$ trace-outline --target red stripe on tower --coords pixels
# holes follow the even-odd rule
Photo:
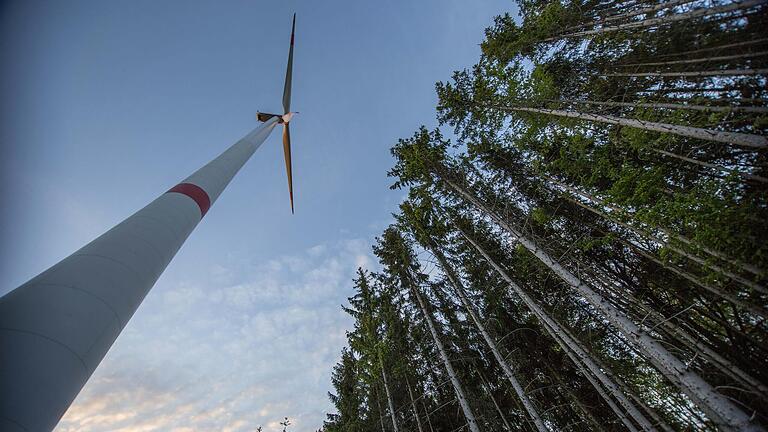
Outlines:
[[[203,189],[196,185],[191,183],[180,183],[170,189],[167,193],[179,193],[188,196],[196,202],[201,212],[201,218],[206,214],[209,209],[211,204],[209,196]]]

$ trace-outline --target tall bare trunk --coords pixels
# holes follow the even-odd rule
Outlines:
[[[491,211],[474,196],[448,179],[442,178],[447,185],[459,195],[489,216],[506,231],[515,237],[520,244],[534,254],[539,260],[553,271],[602,314],[604,318],[623,334],[627,341],[639,349],[662,374],[689,396],[692,400],[713,422],[724,430],[755,431],[762,430],[751,421],[751,417],[729,399],[720,394],[697,374],[689,370],[685,364],[672,354],[657,341],[624,315],[604,298],[593,290],[558,262],[554,260],[534,242],[523,235],[495,213]]]
[[[429,425],[430,432],[434,432],[433,426],[432,426],[430,418],[430,414],[427,408],[426,404],[422,398],[422,405],[424,409],[426,416],[428,427]]]
[[[651,131],[674,134],[681,136],[754,148],[763,148],[768,147],[768,138],[757,135],[741,133],[720,131],[687,126],[684,126],[604,115],[543,108],[513,107],[496,107],[496,108],[509,111],[537,113],[617,125]]]
[[[599,29],[589,30],[564,34],[545,39],[544,38],[543,42],[553,41],[561,39],[589,36],[624,30],[651,27],[668,24],[680,21],[712,15],[746,9],[766,3],[766,0],[748,0],[737,3],[733,3],[712,8],[703,8],[683,13],[622,24],[603,27]]]
[[[741,299],[734,294],[726,292],[722,290],[703,282],[698,278],[672,264],[662,261],[649,252],[627,241],[620,239],[623,244],[636,253],[657,264],[667,270],[677,275],[702,288],[706,291],[731,303],[736,306],[757,316],[768,318],[768,309],[753,304],[747,301]]]
[[[768,55],[768,51],[762,51],[758,52],[737,54],[691,59],[677,60],[662,62],[634,63],[615,65],[622,67],[634,67],[657,66],[666,66],[682,64],[704,63],[717,61],[732,60],[738,59],[759,57]]]
[[[645,417],[627,398],[620,390],[617,384],[598,366],[581,346],[557,321],[552,318],[518,285],[510,277],[472,238],[462,231],[463,236],[486,260],[509,285],[513,292],[520,298],[539,320],[544,328],[588,379],[624,424],[631,423],[622,410],[617,407],[606,390],[613,396],[641,427],[645,431],[654,431],[655,429]],[[594,381],[593,375],[599,381]],[[634,425],[627,428],[634,429]]]
[[[467,400],[463,389],[451,364],[446,351],[440,339],[431,316],[423,299],[419,291],[415,286],[411,285],[410,287],[423,314],[428,327],[450,379],[457,396],[458,401],[465,417],[469,428],[471,432],[480,432],[479,427]]]
[[[622,295],[626,296],[629,301],[641,306],[642,310],[647,316],[646,318],[649,322],[654,323],[654,327],[664,332],[671,338],[680,342],[694,352],[699,356],[708,361],[725,375],[729,377],[749,391],[759,395],[768,401],[768,388],[757,379],[753,377],[738,366],[718,353],[707,345],[668,318],[656,311],[645,306],[631,293],[623,291]]]
[[[667,72],[643,72],[621,73],[608,73],[601,75],[608,77],[697,77],[720,76],[746,76],[763,75],[768,74],[768,69],[760,68],[762,69],[731,69],[717,70],[695,71]]]
[[[768,113],[768,107],[738,106],[722,106],[698,105],[675,103],[671,103],[651,102],[647,103],[641,102],[626,102],[604,101],[574,100],[554,100],[551,102],[558,102],[574,104],[581,104],[601,106],[639,108],[677,109],[684,110],[690,110],[712,112],[734,112],[757,113]]]
[[[670,239],[705,253],[722,261],[749,272],[756,276],[762,276],[765,272],[753,265],[743,263],[735,259],[729,257],[720,252],[714,250],[697,244],[690,239],[681,235],[672,232],[662,227],[654,227]],[[633,215],[629,214],[625,210],[603,200],[585,191],[580,190],[559,181],[545,174],[539,174],[544,178],[551,183],[558,186],[575,195],[580,196],[596,204],[610,209],[620,215],[628,219],[633,218]],[[657,238],[655,234],[650,234],[653,238]]]
[[[758,316],[768,317],[768,310],[739,298],[734,294],[730,293],[704,282],[694,275],[658,258],[655,254],[633,242],[619,236],[616,240],[641,256],[700,287],[712,294]],[[760,293],[765,293],[767,289],[759,285],[714,264],[707,263],[707,261],[672,245],[667,245],[650,235],[643,236],[641,232],[625,223],[614,219],[602,212],[576,200],[568,198],[569,201],[589,211],[602,216],[607,220],[622,226],[646,239],[661,245],[665,245],[668,249],[701,265],[736,281]]]
[[[556,331],[550,329],[552,335],[555,340],[563,349],[566,354],[574,363],[583,375],[592,385],[611,409],[630,432],[637,432],[637,429],[632,422],[616,404],[607,392],[602,383],[597,381],[595,377],[588,371],[583,369],[583,364],[580,358],[572,351],[570,347],[560,336]],[[547,321],[541,321],[544,328],[548,327]],[[649,423],[646,430],[655,430]]]
[[[529,416],[539,432],[549,432],[533,404],[528,397],[509,364],[500,353],[494,341],[490,336],[478,316],[474,308],[467,297],[466,292],[460,280],[448,263],[446,258],[438,247],[430,244],[430,249],[439,262],[445,273],[461,300],[462,304],[485,341],[491,349],[494,357],[504,372]]]
[[[379,355],[379,360],[386,394],[391,418],[394,432],[399,432],[398,423],[397,425],[396,415],[388,381],[387,375],[384,366],[383,360],[380,353]]]
[[[714,92],[725,92],[740,91],[740,89],[731,86],[715,87],[709,87],[705,88],[697,87],[684,86],[680,87],[666,87],[654,89],[645,89],[635,91],[638,93],[691,93]],[[730,100],[726,98],[718,98],[713,100],[719,101]],[[688,99],[677,99],[686,101]]]
[[[734,48],[758,44],[768,42],[768,38],[759,38],[757,39],[721,45],[713,47],[704,48],[675,53],[673,53],[656,56],[658,58],[664,58],[678,56],[688,56],[692,54],[704,52],[715,51],[721,51],[725,49]]]
[[[604,18],[598,21],[599,24],[606,22],[614,21],[630,17],[654,12],[658,11],[679,5],[692,2],[695,0],[671,0],[656,5],[633,10],[628,12],[611,15]]]
[[[581,398],[571,389],[569,385],[564,382],[561,374],[548,362],[544,362],[545,366],[558,383],[558,386],[578,408],[579,410],[587,420],[592,427],[590,430],[601,430],[604,428],[591,411],[581,400]],[[580,373],[584,373],[579,364],[576,366]]]
[[[497,412],[501,418],[506,430],[511,432],[513,430],[507,420],[504,414],[493,395],[490,386],[482,374],[479,369],[476,368],[476,371],[481,380],[482,386],[489,396]]]
[[[606,16],[592,22],[566,28],[564,31],[570,31],[592,26],[601,25],[605,23],[619,20],[643,14],[650,13],[678,5],[692,2],[695,0],[670,0],[670,1],[658,4],[658,5],[632,10],[629,11]]]
[[[768,183],[768,178],[767,178],[752,174],[734,170],[717,165],[697,160],[658,149],[652,149],[652,151],[666,156],[684,161],[689,163],[694,164],[726,173],[729,174],[735,174],[746,180],[750,180],[762,183]],[[768,112],[768,107],[765,111]]]
[[[377,404],[380,423],[380,425],[382,432],[386,432],[386,430],[383,418],[384,418],[384,414],[381,407],[380,400],[378,396],[378,390],[376,393],[376,400]]]
[[[418,431],[420,432],[424,432],[420,418],[419,412],[413,395],[412,389],[408,380],[407,375],[405,378],[408,391],[412,409],[415,419],[417,423]]]

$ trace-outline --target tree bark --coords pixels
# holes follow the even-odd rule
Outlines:
[[[603,287],[614,290],[616,295],[624,297],[628,303],[636,307],[638,315],[646,316],[643,321],[647,321],[654,329],[658,329],[665,333],[667,338],[680,342],[697,355],[708,361],[725,375],[729,376],[738,384],[768,400],[768,388],[759,381],[744,371],[738,366],[725,358],[696,337],[671,320],[678,314],[667,317],[645,305],[630,292],[626,290],[615,290],[619,285],[606,280],[610,276],[597,274],[595,269],[591,269],[592,275]],[[728,324],[720,322],[721,326]],[[700,310],[698,313],[705,316]],[[755,341],[751,342],[760,343]]]
[[[611,116],[542,108],[512,107],[492,107],[508,111],[537,113],[617,125],[658,132],[667,133],[693,138],[736,145],[758,149],[768,147],[768,139],[758,135],[721,131],[640,120]]]
[[[715,112],[734,112],[757,113],[768,113],[768,107],[731,106],[718,106],[698,105],[670,103],[651,102],[653,103],[633,102],[597,101],[579,100],[554,100],[551,102],[558,102],[576,104],[581,104],[617,107],[644,108],[676,109]]]
[[[751,416],[727,398],[716,392],[714,388],[695,373],[689,370],[685,364],[673,355],[657,341],[620,312],[616,308],[551,257],[534,242],[524,236],[500,217],[486,208],[478,199],[449,180],[442,178],[449,187],[466,200],[485,213],[509,233],[517,238],[518,242],[531,252],[544,264],[581,295],[617,329],[623,334],[627,341],[638,348],[664,376],[685,392],[700,409],[705,412],[712,422],[725,430],[742,431],[760,431],[760,427],[751,422]]]
[[[591,384],[606,403],[630,432],[637,432],[637,428],[606,392],[606,390],[601,383],[596,381],[595,377],[583,368],[579,361],[579,357],[572,351],[570,346],[562,340],[562,338],[552,329],[551,334],[555,340],[561,347],[569,358],[576,364],[582,374]],[[649,431],[656,431],[649,423],[644,430]],[[545,321],[540,321],[545,328],[549,325]]]
[[[704,282],[694,275],[687,271],[685,271],[670,263],[665,262],[655,256],[655,254],[626,239],[619,237],[616,240],[643,257],[698,286],[710,293],[756,315],[768,318],[768,310],[762,308],[747,301],[739,299],[736,295],[715,287]],[[765,293],[765,288],[730,272],[714,264],[708,264],[702,259],[673,246],[666,246],[672,251],[714,271],[718,272],[727,277],[731,278],[744,285],[758,292]],[[634,229],[628,225],[621,222],[612,220],[611,218],[597,210],[575,200],[569,199],[573,203],[596,214],[603,216],[608,220],[632,230]],[[651,238],[650,240],[662,245],[663,243]]]
[[[644,431],[655,431],[655,429],[645,417],[626,397],[612,380],[592,359],[580,345],[557,321],[552,318],[519,286],[511,278],[474,240],[462,231],[460,231],[463,237],[474,247],[509,285],[512,290],[526,305],[537,318],[545,329],[571,359],[584,376],[589,380],[624,424],[626,425],[629,420],[621,409],[617,407],[605,391],[606,388],[610,393],[638,423]],[[601,382],[593,381],[592,374]],[[633,425],[627,427],[634,429]]]
[[[748,0],[742,2],[725,5],[712,8],[703,8],[679,14],[668,16],[655,18],[634,22],[605,27],[598,29],[583,31],[560,35],[542,40],[542,42],[548,42],[562,39],[589,36],[624,30],[650,27],[672,23],[684,20],[708,16],[721,13],[725,13],[748,8],[764,4],[766,0]]]
[[[417,423],[418,431],[420,432],[424,432],[422,426],[418,409],[414,399],[412,389],[408,380],[407,375],[405,378],[411,404],[415,419]]]
[[[768,54],[768,51],[760,51],[760,52],[737,54],[693,59],[678,60],[663,62],[635,63],[616,65],[622,67],[633,67],[656,66],[665,66],[683,64],[705,63],[708,62],[748,58],[764,56]]]
[[[513,431],[512,427],[508,422],[504,414],[493,395],[490,387],[487,381],[477,367],[476,371],[481,380],[482,386],[487,393],[503,422],[507,431]]]
[[[592,22],[566,28],[565,31],[569,31],[592,26],[601,25],[605,23],[639,15],[658,11],[670,7],[695,1],[693,0],[671,0],[657,5],[615,14],[602,17]]]
[[[550,362],[545,362],[546,367],[555,378],[558,383],[558,387],[567,394],[570,399],[575,403],[579,410],[592,426],[592,430],[599,430],[603,429],[600,423],[588,407],[584,404],[576,393],[571,389],[569,385],[565,383],[561,374],[551,366]],[[583,375],[583,371],[577,363],[576,367]],[[556,341],[561,348],[565,351],[557,340]]]
[[[688,238],[672,232],[665,228],[661,227],[654,227],[669,238],[678,242],[699,250],[734,266],[749,272],[758,277],[762,277],[764,271],[752,265],[741,262],[712,249],[698,245]],[[546,180],[574,194],[585,198],[597,204],[608,208],[628,218],[633,218],[633,215],[627,213],[625,210],[606,202],[602,199],[561,182],[545,174],[539,174]]]
[[[439,337],[431,316],[421,295],[416,287],[412,285],[410,287],[424,316],[424,317],[444,365],[456,393],[460,406],[467,421],[467,424],[471,432],[480,432],[476,419],[469,405],[462,387],[451,364],[446,351]]]
[[[384,418],[384,413],[383,415],[382,410],[380,402],[378,395],[378,391],[376,391],[376,400],[378,409],[379,419],[382,432],[386,432],[386,431],[383,418]]]
[[[687,3],[691,3],[695,0],[671,0],[666,2],[651,6],[623,13],[608,16],[598,21],[596,24],[601,24],[601,23],[619,20],[625,18],[658,11],[664,9]]]
[[[718,165],[696,160],[688,157],[657,149],[652,149],[654,152],[673,158],[708,168],[723,172],[729,174],[735,174],[746,180],[750,180],[762,183],[768,183],[768,178],[763,177],[756,175],[726,168]],[[765,112],[768,112],[767,108]]]
[[[607,73],[600,76],[607,77],[697,77],[720,76],[746,76],[763,75],[768,74],[768,69],[760,68],[762,69],[730,69],[718,70],[696,71],[666,72],[645,72],[623,73]]]
[[[399,432],[398,423],[397,425],[396,415],[392,398],[384,365],[383,360],[379,352],[379,360],[386,394],[391,418],[394,432]]]
[[[718,51],[729,48],[734,48],[746,46],[768,42],[768,38],[761,38],[753,40],[747,41],[728,44],[712,47],[675,53],[666,54],[657,56],[657,58],[664,58],[676,56],[687,56],[692,54],[697,53],[712,51]]]
[[[524,390],[514,373],[511,367],[500,353],[496,344],[490,336],[478,316],[474,308],[470,303],[463,285],[448,263],[446,258],[440,249],[433,245],[428,246],[439,262],[445,273],[461,300],[462,304],[491,350],[494,357],[504,372],[529,416],[539,432],[548,432],[548,428],[545,425],[533,404],[526,394]]]

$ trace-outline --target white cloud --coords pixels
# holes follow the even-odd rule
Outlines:
[[[281,429],[277,423],[286,416],[291,419],[291,432],[314,431],[320,426],[331,406],[327,399],[331,370],[345,342],[345,330],[351,326],[351,320],[338,308],[352,292],[352,279],[358,266],[374,268],[369,243],[363,240],[347,240],[332,244],[317,245],[297,255],[280,257],[257,265],[218,264],[210,266],[207,283],[184,281],[171,285],[158,286],[145,301],[104,361],[61,421],[56,431],[181,431],[252,431],[260,424],[268,431]]]

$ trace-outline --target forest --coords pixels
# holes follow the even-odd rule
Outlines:
[[[330,398],[336,410],[323,423],[325,432],[586,431],[761,431],[768,427],[768,156],[768,0],[729,0],[519,0],[519,16],[498,15],[486,30],[478,62],[436,84],[438,129],[421,128],[392,146],[391,188],[408,192],[390,226],[379,235],[372,249],[380,264],[379,271],[358,270],[353,295],[343,309],[355,320],[339,362],[333,369]]]

